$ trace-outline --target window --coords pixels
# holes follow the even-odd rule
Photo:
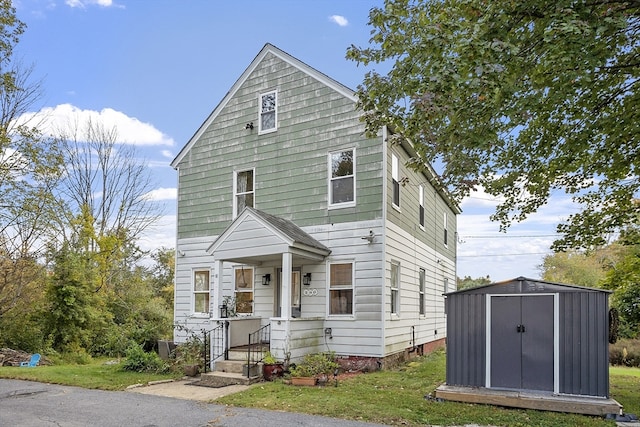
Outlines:
[[[237,314],[251,314],[253,311],[253,281],[254,275],[253,268],[241,267],[235,269],[235,309]]]
[[[391,314],[399,314],[399,293],[400,271],[400,265],[396,263],[391,263],[391,281],[390,285],[391,289]]]
[[[447,215],[446,211],[443,215],[443,241],[445,246],[448,245],[448,239],[447,220]]]
[[[399,166],[399,161],[398,157],[394,154],[392,154],[392,195],[393,199],[392,200],[393,206],[400,208],[400,199]]]
[[[426,275],[425,273],[425,269],[420,268],[419,271],[419,314],[424,316],[425,312],[425,279]]]
[[[329,154],[329,169],[330,173],[329,180],[329,195],[330,205],[338,205],[347,204],[352,205],[355,199],[355,149],[342,151]]]
[[[233,214],[234,218],[241,213],[245,207],[254,207],[254,169],[241,171],[234,171],[234,210]]]
[[[193,280],[194,286],[193,285],[194,303],[193,305],[195,313],[209,313],[209,303],[210,299],[209,288],[209,270],[201,270],[199,271],[195,271]]]
[[[273,91],[260,95],[260,106],[259,129],[259,133],[264,133],[274,131],[277,129],[277,95],[276,91]]]
[[[329,315],[353,315],[353,263],[332,263],[330,266],[330,273],[329,294],[330,302]]]
[[[424,227],[425,210],[424,207],[424,189],[422,185],[418,185],[419,199],[419,224],[423,229]]]

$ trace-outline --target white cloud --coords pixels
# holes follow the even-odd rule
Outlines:
[[[84,8],[88,6],[95,5],[102,7],[114,7],[125,8],[121,5],[118,5],[111,0],[65,0],[65,4],[70,7],[75,8]]]
[[[46,107],[39,111],[24,114],[18,119],[18,123],[27,123],[39,127],[44,134],[50,136],[59,136],[61,130],[70,130],[77,126],[81,129],[89,122],[102,124],[106,129],[116,128],[119,142],[139,146],[149,146],[162,145],[173,146],[174,142],[172,138],[164,134],[149,123],[144,123],[134,117],[130,117],[123,113],[110,108],[105,108],[100,111],[83,110],[70,104],[62,104],[55,107]]]
[[[175,232],[176,222],[176,215],[165,215],[159,219],[157,223],[146,231],[138,243],[141,249],[147,251],[152,251],[162,247],[171,248],[175,248],[176,236]]]
[[[344,16],[338,15],[331,15],[329,18],[330,21],[342,27],[344,27],[348,25],[348,21]]]
[[[143,195],[143,199],[151,201],[156,201],[175,200],[177,197],[177,188],[159,188],[151,191]]]
[[[161,153],[162,156],[166,158],[173,159],[174,157],[173,153],[171,151],[167,150],[162,150]]]

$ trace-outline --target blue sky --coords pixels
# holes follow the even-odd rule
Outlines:
[[[234,1],[186,0],[14,0],[18,16],[28,26],[15,52],[24,63],[34,65],[34,76],[43,78],[44,97],[34,109],[62,121],[69,118],[98,120],[116,128],[122,140],[135,145],[150,167],[156,186],[153,197],[164,209],[165,215],[160,223],[141,245],[148,250],[156,246],[173,247],[175,242],[175,201],[176,173],[168,164],[194,133],[265,44],[269,42],[354,90],[362,80],[365,70],[344,57],[350,44],[365,46],[369,40],[368,13],[373,6],[382,6],[382,0],[238,0]],[[514,227],[506,234],[498,234],[498,225],[488,221],[496,203],[487,195],[478,192],[462,204],[463,213],[458,219],[458,276],[489,276],[495,281],[519,276],[538,277],[538,267],[552,242],[556,223],[566,218],[573,208],[568,200],[558,197],[527,221]]]

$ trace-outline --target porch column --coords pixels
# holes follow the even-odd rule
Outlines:
[[[282,284],[281,307],[281,317],[285,319],[291,318],[291,287],[292,265],[292,256],[291,252],[284,252],[282,255]]]
[[[210,317],[215,318],[220,318],[220,311],[219,307],[222,303],[223,299],[222,295],[223,263],[225,263],[221,260],[216,260],[214,264],[213,279],[211,284],[212,288],[210,291],[211,301],[212,307],[210,307]]]

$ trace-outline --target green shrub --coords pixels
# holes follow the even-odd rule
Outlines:
[[[609,349],[609,362],[613,365],[620,365],[632,367],[640,367],[640,339],[623,339],[618,341],[614,344],[610,344]]]
[[[139,372],[140,373],[159,373],[166,372],[168,368],[165,364],[155,352],[145,352],[142,346],[134,343],[129,346],[126,351],[126,359],[122,365],[123,370]]]
[[[295,377],[310,377],[322,375],[328,375],[333,374],[334,370],[338,369],[339,365],[335,360],[335,356],[334,352],[323,352],[319,353],[314,353],[305,355],[302,361],[298,364],[290,368],[290,374]]]

